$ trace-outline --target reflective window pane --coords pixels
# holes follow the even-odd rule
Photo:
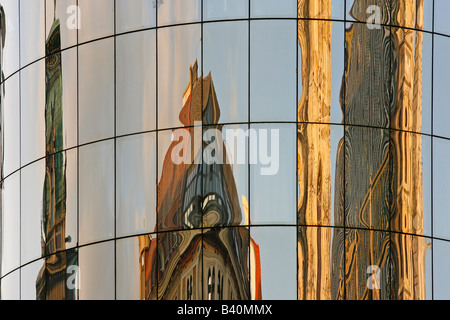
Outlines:
[[[54,29],[59,29],[60,33],[61,49],[63,49],[77,44],[77,31],[76,24],[78,16],[78,13],[76,9],[77,0],[60,0],[56,1],[52,0],[46,0],[46,36],[47,41]]]
[[[20,173],[16,173],[9,177],[3,182],[2,195],[1,242],[1,261],[0,276],[3,276],[20,266],[20,183]]]
[[[81,144],[98,140],[114,136],[114,39],[106,39],[94,42],[79,47],[79,82],[80,86],[79,91],[79,143]]]
[[[446,300],[450,299],[450,293],[448,289],[450,284],[450,280],[448,277],[448,270],[450,263],[450,242],[445,241],[433,240],[433,269],[434,287],[433,285],[434,294],[433,298],[436,300]]]
[[[345,188],[344,192],[341,196],[345,201],[345,207],[340,208],[345,211],[345,220],[347,226],[352,227],[371,228],[381,230],[389,230],[389,217],[390,215],[388,202],[390,198],[390,184],[391,174],[389,169],[392,162],[389,156],[389,142],[390,138],[389,134],[389,130],[351,126],[345,127],[345,159],[343,159],[345,167]]]
[[[450,90],[448,90],[448,83],[450,83],[450,62],[447,53],[450,52],[450,37],[436,36],[434,38],[434,68],[433,91],[434,95],[433,100],[433,133],[436,135],[446,137],[450,137],[450,129],[447,120],[450,115],[449,110],[450,102]]]
[[[393,130],[390,134],[391,141],[390,144],[392,169],[389,177],[392,190],[393,190],[392,203],[390,210],[391,214],[390,223],[390,230],[405,233],[421,235],[431,235],[431,166],[431,138],[427,136],[423,136],[419,134],[403,132]]]
[[[203,127],[203,137],[206,144],[203,150],[203,163],[202,202],[203,226],[214,227],[218,227],[236,225],[249,225],[248,194],[248,126],[239,126],[211,127]],[[185,192],[191,197],[184,197],[183,212],[192,212],[189,208],[195,204],[194,191],[196,178],[193,177],[189,171],[188,179],[191,183],[187,186]]]
[[[300,18],[314,18],[329,19],[333,19],[344,20],[344,10],[345,0],[333,0],[331,1],[317,1],[313,3],[309,1],[299,1],[298,16]]]
[[[77,121],[77,67],[77,50],[75,47],[74,49],[66,50],[61,53],[62,81],[62,106],[63,136],[64,134],[63,148],[66,149],[73,147],[77,145],[77,132],[78,128]],[[49,102],[47,96],[47,105]]]
[[[296,159],[296,134],[295,125],[275,124],[270,125],[252,125],[250,135],[250,220],[253,225],[266,224],[297,224],[296,203],[296,178],[295,174],[297,166]],[[279,188],[274,188],[274,186],[283,186]]]
[[[79,296],[80,300],[113,300],[115,297],[115,263],[114,259],[115,253],[115,243],[113,242],[108,242],[80,248],[79,254],[80,282]]]
[[[117,225],[117,236],[122,236],[155,232],[156,222],[156,134],[150,132],[149,134],[125,137],[117,140],[117,163],[116,167],[117,173],[117,211],[116,215]]]
[[[1,279],[1,299],[4,300],[8,301],[17,300],[15,301],[20,300],[20,270],[16,270],[16,271]]]
[[[251,12],[251,18],[270,17],[297,17],[297,0],[280,0],[276,1],[266,0],[251,0],[250,4]]]
[[[141,236],[117,241],[116,248],[116,259],[117,273],[122,276],[117,277],[116,290],[117,300],[149,300],[150,296],[148,294],[156,289],[156,269],[152,269],[156,267],[156,235],[145,235]]]
[[[116,42],[116,76],[117,104],[116,108],[117,122],[117,135],[153,130],[156,128],[156,61],[155,57],[156,53],[155,49],[156,45],[156,33],[153,29],[149,31],[139,32],[117,37]]]
[[[42,191],[44,186],[44,182],[46,178],[46,168],[44,160],[41,160],[22,169],[21,178],[21,264],[25,264],[33,260],[37,259],[46,254],[43,250],[42,245],[42,241],[44,241],[45,235],[41,232],[43,229],[42,220],[43,222],[42,210],[43,198],[44,196]]]
[[[236,0],[208,0],[203,2],[203,15],[204,20],[210,20],[233,19],[237,19],[248,18],[248,1]]]
[[[297,245],[298,255],[298,300],[331,300],[336,298],[334,291],[336,287],[333,282],[343,277],[342,268],[337,264],[335,265],[331,263],[331,253],[334,248],[335,232],[341,229],[334,229],[326,227],[298,227],[297,233],[298,247]]]
[[[434,0],[434,31],[440,33],[448,35],[450,35],[450,22],[448,18],[448,12],[450,12],[450,5],[449,1],[443,0]]]
[[[205,24],[203,32],[204,40],[204,46],[203,50],[204,58],[204,74],[209,74],[211,86],[204,86],[202,89],[208,91],[214,89],[220,111],[220,119],[212,119],[214,123],[247,122],[248,120],[248,22],[243,22],[233,22]],[[205,124],[212,124],[208,118]]]
[[[7,176],[16,170],[20,167],[20,110],[19,75],[17,74],[12,77],[3,83],[4,92],[2,96],[3,101],[2,105],[3,109],[3,122],[2,126],[3,144],[3,157],[2,178]]]
[[[4,46],[2,50],[2,57],[3,61],[1,61],[3,74],[5,78],[9,77],[13,73],[19,69],[19,60],[20,56],[19,51],[19,34],[20,30],[19,25],[19,0],[3,0],[1,2],[5,15],[5,34],[4,39],[2,35]]]
[[[38,300],[39,295],[37,288],[39,284],[38,281],[40,273],[44,268],[44,260],[39,260],[23,267],[20,271],[21,291],[21,300],[25,300],[29,301],[34,300]]]
[[[157,259],[154,255],[148,265],[157,266],[159,271],[157,276],[158,286],[146,287],[145,296],[153,300],[158,293],[158,300],[201,300],[202,294],[202,284],[204,293],[207,282],[206,276],[202,269],[205,266],[202,258],[202,234],[201,230],[188,230],[190,231],[158,233]],[[184,285],[185,279],[190,278],[189,292]],[[151,242],[150,246],[154,246]],[[155,279],[153,275],[151,279]]]
[[[252,298],[257,298],[260,289],[260,298],[264,300],[297,300],[297,259],[296,255],[297,245],[297,227],[250,227],[251,245],[250,255],[251,263],[251,269],[250,278],[255,289],[252,293]],[[260,279],[257,278],[260,273]],[[260,260],[260,265],[257,264]]]
[[[79,151],[79,188],[80,192],[79,197],[79,225],[80,243],[85,244],[93,242],[112,238],[114,235],[114,141],[110,140],[82,147]]]
[[[45,139],[46,135],[45,118],[45,61],[42,60],[22,70],[21,75],[21,161],[22,166],[45,156]]]
[[[156,10],[155,1],[151,0],[116,0],[116,32],[119,33],[135,30],[147,28],[155,27],[156,21]]]
[[[436,138],[433,141],[433,236],[441,238],[450,239],[450,231],[448,227],[450,224],[450,214],[449,210],[450,206],[450,201],[449,197],[450,189],[450,185],[448,182],[450,178],[450,169],[448,165],[448,160],[450,157],[450,141]]]
[[[158,25],[168,25],[182,23],[195,22],[201,20],[201,6],[202,0],[166,0],[164,1],[156,0],[157,9]]]
[[[79,43],[112,35],[114,32],[114,0],[97,0],[93,1],[89,0],[78,0],[79,11],[80,17],[79,22],[80,22],[78,34]]]
[[[30,63],[45,56],[45,11],[45,0],[20,0],[20,58],[21,66],[25,66]]]
[[[194,125],[193,121],[202,121],[201,117],[195,118],[200,107],[201,85],[201,47],[200,43],[201,33],[201,29],[199,25],[189,25],[176,27],[164,28],[158,30],[158,66],[158,129]]]
[[[251,21],[250,43],[251,47],[250,86],[251,97],[250,101],[251,105],[251,121],[294,121],[296,117],[296,39],[297,30],[295,21],[282,21],[273,20],[269,21]],[[278,49],[283,47],[283,51]]]

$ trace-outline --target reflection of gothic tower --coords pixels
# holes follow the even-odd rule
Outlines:
[[[391,230],[419,234],[423,232],[422,180],[421,163],[421,138],[415,135],[388,129],[392,127],[403,130],[420,131],[421,107],[421,72],[422,38],[418,31],[415,46],[414,31],[381,26],[377,29],[370,29],[363,23],[353,23],[346,31],[346,60],[342,95],[344,103],[343,111],[346,122],[345,137],[340,146],[337,166],[345,169],[345,189],[339,183],[336,187],[336,201],[335,220],[337,224],[348,226],[346,230],[335,229],[333,245],[333,264],[336,268],[332,275],[332,298],[363,299],[399,299],[424,298],[424,256],[426,248],[425,242],[415,237],[388,232]],[[423,24],[423,2],[412,0],[401,2],[379,1],[359,0],[354,2],[350,12],[357,21],[365,22],[367,6],[375,4],[382,9],[383,24],[413,25],[407,20],[417,18],[416,27]],[[380,289],[371,290],[367,285],[369,266],[379,266]],[[341,170],[337,170],[336,182],[341,180]],[[386,231],[364,231],[364,229],[374,229]],[[353,124],[373,127],[358,127]],[[416,14],[409,15],[416,10]]]
[[[46,171],[43,194],[42,235],[42,253],[44,257],[44,265],[37,280],[37,298],[42,300],[65,299],[75,299],[75,291],[66,287],[67,265],[77,265],[77,258],[75,253],[71,251],[66,251],[66,243],[72,239],[66,237],[66,155],[63,151],[63,121],[62,88],[61,48],[60,39],[60,21],[55,19],[46,43],[46,106],[45,110],[46,138]]]
[[[139,237],[141,272],[141,299],[161,299],[165,300],[180,299],[192,300],[201,299],[250,299],[249,264],[249,230],[244,227],[220,227],[227,226],[238,226],[243,219],[231,166],[227,164],[203,164],[201,160],[193,163],[174,164],[171,157],[172,152],[179,142],[173,142],[166,153],[158,190],[158,231],[183,230],[158,234],[157,240],[147,236]],[[184,94],[184,105],[179,117],[182,124],[191,128],[179,129],[189,131],[191,139],[189,142],[192,159],[202,159],[202,144],[193,143],[195,136],[193,125],[198,122],[218,123],[220,111],[212,80],[211,73],[203,79],[197,75],[197,61],[191,68],[191,80]],[[254,285],[253,297],[260,297],[260,285]],[[253,243],[251,252],[258,254],[257,246]],[[252,260],[259,261],[259,255]],[[194,129],[202,131],[202,126]]]
[[[330,156],[330,125],[298,124],[298,153],[299,193],[298,212],[300,225],[322,226],[330,226],[331,211]],[[303,90],[301,99],[298,106],[299,122],[330,123],[331,83],[331,39],[332,25],[329,21],[311,20],[298,20],[298,35],[302,56],[301,67]],[[298,289],[299,299],[330,299],[330,248],[331,232],[330,228],[309,228],[299,227],[298,232]],[[327,0],[312,1],[300,0],[298,6],[299,17],[315,17],[325,19],[331,19],[331,1]]]

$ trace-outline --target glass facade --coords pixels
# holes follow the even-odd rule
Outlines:
[[[149,300],[371,300],[449,299],[450,208],[450,131],[449,126],[450,52],[450,1],[443,0],[0,0],[0,59],[1,71],[0,118],[1,210],[0,221],[0,298],[4,300],[81,300],[90,299]]]

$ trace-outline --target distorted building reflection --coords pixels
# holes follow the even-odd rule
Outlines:
[[[332,297],[338,299],[425,299],[425,254],[427,247],[425,237],[400,236],[396,232],[402,232],[423,235],[423,209],[422,188],[421,137],[400,130],[420,132],[422,114],[421,99],[421,76],[422,40],[421,33],[411,30],[391,28],[380,25],[378,29],[370,29],[363,23],[353,23],[345,30],[346,58],[343,85],[341,93],[345,123],[345,136],[340,146],[337,166],[344,169],[337,172],[336,182],[344,179],[345,183],[336,185],[336,198],[338,202],[335,212],[336,224],[349,228],[334,230],[333,251]],[[419,28],[423,23],[423,1],[402,1],[402,7],[396,2],[390,8],[390,1],[377,1],[380,8],[392,10],[381,15],[386,18],[381,24],[389,23],[386,17],[397,19],[414,19],[408,23]],[[359,0],[353,3],[349,13],[356,21],[364,22],[366,17],[365,9],[374,1]],[[373,266],[378,268],[379,287],[374,289],[367,285],[368,272]],[[416,10],[416,15],[407,15],[412,11]],[[377,231],[366,231],[362,229],[372,229]]]
[[[178,118],[189,133],[190,141],[181,141],[188,144],[192,163],[175,164],[172,159],[172,154],[179,142],[174,140],[166,152],[158,188],[158,237],[140,236],[139,241],[141,265],[141,299],[186,300],[232,300],[236,299],[243,300],[261,298],[261,291],[259,265],[250,270],[249,258],[255,263],[259,263],[259,251],[256,243],[250,239],[249,228],[239,226],[243,215],[240,205],[231,165],[203,162],[204,142],[196,143],[194,130],[204,131],[202,127],[193,127],[198,123],[217,123],[221,114],[211,74],[202,79],[198,74],[198,65],[196,61],[190,70],[190,82],[183,95],[184,105]],[[244,208],[244,215],[249,212]],[[220,126],[214,128],[221,130]]]
[[[77,250],[66,250],[66,243],[71,242],[71,236],[66,234],[66,200],[67,196],[66,185],[66,171],[67,161],[66,152],[61,152],[63,148],[63,118],[61,49],[60,20],[55,18],[52,25],[46,44],[46,106],[45,110],[46,156],[46,172],[43,190],[42,230],[41,234],[42,242],[42,255],[44,259],[44,264],[36,281],[36,296],[38,300],[75,300],[77,291],[68,287],[67,282],[69,275],[67,271],[68,266],[78,266],[78,257]]]

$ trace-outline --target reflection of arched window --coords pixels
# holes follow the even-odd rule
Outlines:
[[[208,300],[213,300],[215,297],[215,287],[216,283],[215,278],[215,267],[212,267],[212,271],[210,268],[208,271]]]
[[[209,269],[208,272],[208,282],[207,280],[208,288],[208,300],[212,300],[212,282],[211,269]]]
[[[218,272],[217,290],[217,300],[223,300],[223,275],[221,275],[220,269]]]

